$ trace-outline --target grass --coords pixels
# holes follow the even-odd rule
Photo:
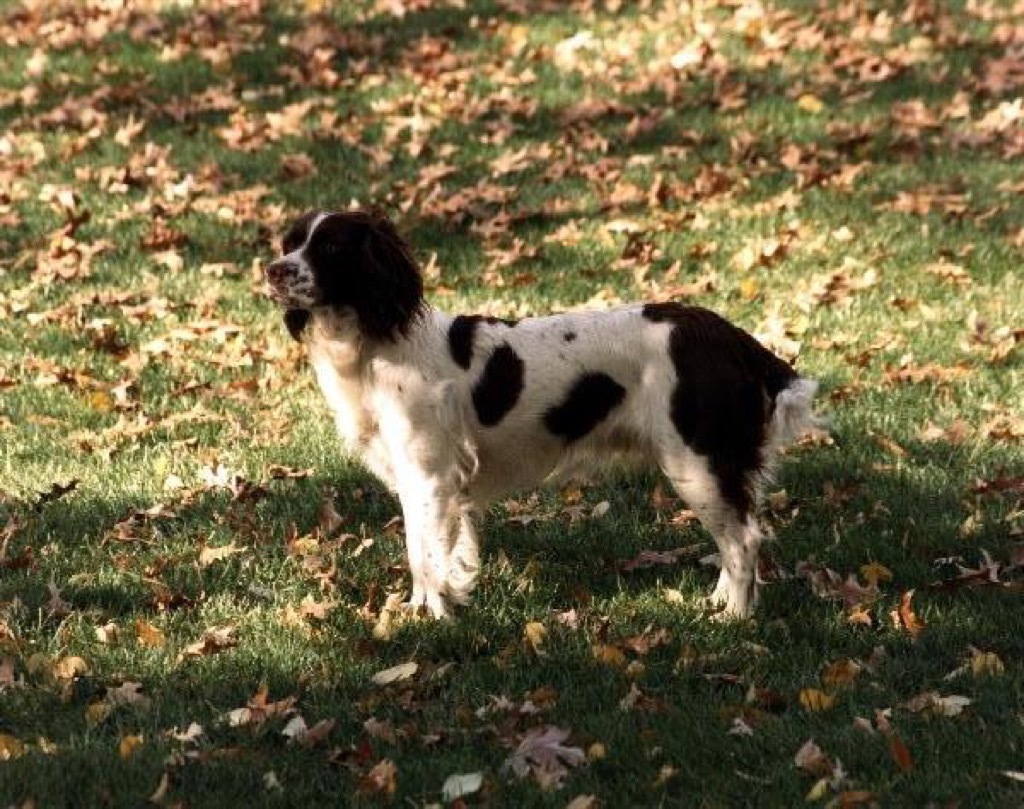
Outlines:
[[[919,16],[880,4],[769,3],[762,14],[712,2],[693,15],[673,3],[523,4],[412,2],[401,18],[373,5],[150,4],[133,13],[63,2],[36,11],[0,4],[0,503],[0,798],[3,805],[267,805],[437,803],[447,775],[482,772],[469,804],[558,806],[590,794],[603,806],[836,804],[1015,806],[1023,788],[1004,772],[1024,770],[1024,642],[1019,631],[1022,443],[1021,119],[1013,117],[1020,81],[999,79],[1011,11],[955,3]],[[870,624],[852,623],[843,603],[817,597],[804,576],[776,576],[754,621],[709,623],[699,604],[714,571],[696,562],[711,542],[695,524],[670,524],[681,504],[653,498],[653,476],[614,477],[499,505],[486,517],[483,577],[473,605],[445,624],[414,620],[377,634],[387,595],[407,587],[396,501],[339,451],[325,408],[297,349],[259,289],[258,273],[290,219],[309,207],[347,206],[353,200],[390,209],[434,273],[430,300],[444,308],[523,316],[590,303],[677,296],[698,281],[695,299],[793,352],[804,372],[821,380],[833,441],[797,446],[785,463],[764,518],[779,537],[766,554],[787,575],[809,562],[864,581],[863,565],[885,566]],[[510,776],[501,766],[531,727],[571,728],[567,743],[589,754],[556,791]],[[642,552],[701,544],[676,564],[625,572],[620,564]],[[264,687],[283,710],[234,726],[225,718]],[[292,717],[335,723],[325,738],[292,744],[281,732]],[[963,586],[955,564],[978,569],[986,553],[1001,566],[995,584]],[[911,702],[925,691],[971,700],[958,716]],[[373,674],[411,660],[419,665],[411,679],[376,686]],[[231,626],[235,645],[187,651],[211,629]],[[808,772],[793,759],[809,738],[829,757]],[[889,618],[908,590],[923,630]],[[288,175],[282,159],[306,154],[312,174]],[[696,62],[676,70],[668,60],[695,41]],[[827,666],[847,661],[860,673],[840,683]],[[323,502],[332,501],[342,524],[323,528]],[[811,711],[806,689],[820,689],[831,706]],[[194,722],[204,731],[191,743],[173,737]],[[202,550],[227,547],[238,552],[212,560]]]

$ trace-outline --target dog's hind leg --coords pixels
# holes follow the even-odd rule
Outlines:
[[[674,487],[716,542],[721,560],[721,569],[716,587],[709,598],[710,605],[721,609],[720,617],[747,617],[755,607],[758,595],[756,576],[758,553],[763,535],[752,514],[723,494],[721,482],[711,470],[705,458],[681,447],[677,447],[662,458],[661,466]]]

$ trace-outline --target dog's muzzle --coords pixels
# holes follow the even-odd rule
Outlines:
[[[298,266],[292,262],[284,260],[277,260],[268,265],[265,270],[265,276],[268,283],[275,288],[280,289],[289,285],[296,277],[298,273]]]
[[[267,292],[270,297],[281,303],[288,303],[294,295],[299,272],[299,268],[297,264],[291,261],[279,259],[269,264],[264,271]]]

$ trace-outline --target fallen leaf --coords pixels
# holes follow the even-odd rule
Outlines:
[[[372,678],[372,682],[377,685],[385,685],[405,680],[413,676],[419,668],[416,662],[410,661],[405,663],[383,670],[375,674]]]
[[[88,674],[90,669],[86,661],[82,658],[78,656],[68,656],[60,659],[54,664],[52,672],[54,677],[59,680],[71,680],[76,677],[81,675]]]
[[[478,772],[463,774],[454,774],[447,777],[442,787],[442,802],[449,803],[468,795],[473,794],[480,790],[483,782],[483,774]]]
[[[218,547],[201,546],[198,560],[200,567],[206,568],[215,562],[223,560],[231,556],[246,550],[244,547],[238,547],[232,542],[227,545]]]
[[[804,111],[813,114],[817,114],[823,111],[825,107],[824,102],[812,93],[804,93],[797,100],[797,106]]]
[[[619,562],[618,567],[626,573],[659,565],[671,565],[678,564],[682,559],[695,558],[705,546],[703,542],[666,551],[659,551],[647,550],[643,551],[635,558]]]
[[[94,727],[105,721],[112,711],[112,706],[109,702],[103,701],[89,704],[84,712],[86,724],[90,727]]]
[[[601,663],[616,668],[624,668],[627,662],[626,656],[622,650],[617,647],[606,644],[595,644],[592,649],[593,658]]]
[[[161,776],[160,780],[157,787],[154,791],[148,798],[149,802],[156,804],[162,804],[165,799],[170,786],[170,780],[168,771],[164,771]]]
[[[850,685],[858,676],[863,668],[858,662],[848,659],[843,659],[827,666],[823,672],[821,678],[824,686],[832,690]]]
[[[534,654],[540,657],[546,656],[543,646],[547,636],[547,629],[541,622],[531,621],[525,625],[523,636],[528,649]]]
[[[797,767],[815,775],[831,775],[833,771],[832,763],[813,739],[809,739],[803,744],[794,757],[794,763]]]
[[[118,750],[121,758],[126,760],[132,757],[137,749],[143,744],[144,740],[142,735],[135,735],[129,734],[124,736],[120,740]]]
[[[25,745],[15,737],[4,733],[0,733],[0,761],[9,761],[21,757],[26,751]]]
[[[914,763],[909,751],[898,735],[892,734],[889,739],[890,754],[900,771],[906,773],[914,769]]]
[[[155,648],[162,648],[165,644],[165,638],[163,632],[151,623],[142,619],[135,620],[135,628],[137,639],[141,644]]]
[[[799,703],[807,710],[813,712],[820,712],[828,710],[832,708],[836,699],[835,695],[830,695],[817,688],[805,688],[800,691],[799,696]]]
[[[904,630],[916,638],[925,628],[925,623],[913,612],[911,602],[915,591],[913,589],[902,593],[899,606],[890,612],[890,617],[895,628]]]
[[[234,634],[237,628],[233,626],[224,626],[207,630],[201,639],[186,646],[178,656],[179,661],[187,658],[207,656],[238,646],[238,641]]]
[[[876,562],[871,562],[864,565],[860,568],[861,575],[869,586],[877,586],[879,582],[884,582],[891,581],[893,577],[892,572],[886,567]]]
[[[934,691],[928,691],[920,694],[907,701],[906,708],[915,713],[925,712],[937,715],[951,717],[959,715],[968,706],[972,703],[972,699],[958,695],[942,696]]]
[[[546,726],[532,729],[526,733],[515,750],[502,765],[502,771],[510,771],[521,779],[531,773],[543,788],[556,788],[560,787],[570,768],[578,766],[586,761],[586,757],[581,748],[563,745],[571,731],[553,726]]]
[[[143,686],[140,682],[124,681],[120,686],[108,688],[106,694],[106,702],[113,707],[124,705],[130,705],[145,709],[151,705],[151,699],[143,693]]]
[[[397,786],[396,781],[397,767],[390,759],[384,759],[379,762],[365,775],[359,780],[358,793],[365,795],[380,795],[389,798],[395,793]]]

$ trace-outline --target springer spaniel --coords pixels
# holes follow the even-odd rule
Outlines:
[[[290,335],[303,343],[345,445],[400,498],[413,586],[409,606],[425,606],[435,618],[446,615],[446,602],[466,603],[479,575],[479,551],[473,516],[498,496],[624,459],[658,465],[718,544],[722,570],[710,599],[725,616],[749,616],[757,598],[756,563],[762,535],[754,516],[759,489],[779,449],[816,421],[810,404],[818,383],[804,378],[742,330],[706,309],[674,303],[655,303],[510,321],[473,315],[449,316],[425,302],[420,271],[409,247],[385,217],[362,211],[306,213],[283,238],[283,255],[265,268],[268,293],[282,308]]]

